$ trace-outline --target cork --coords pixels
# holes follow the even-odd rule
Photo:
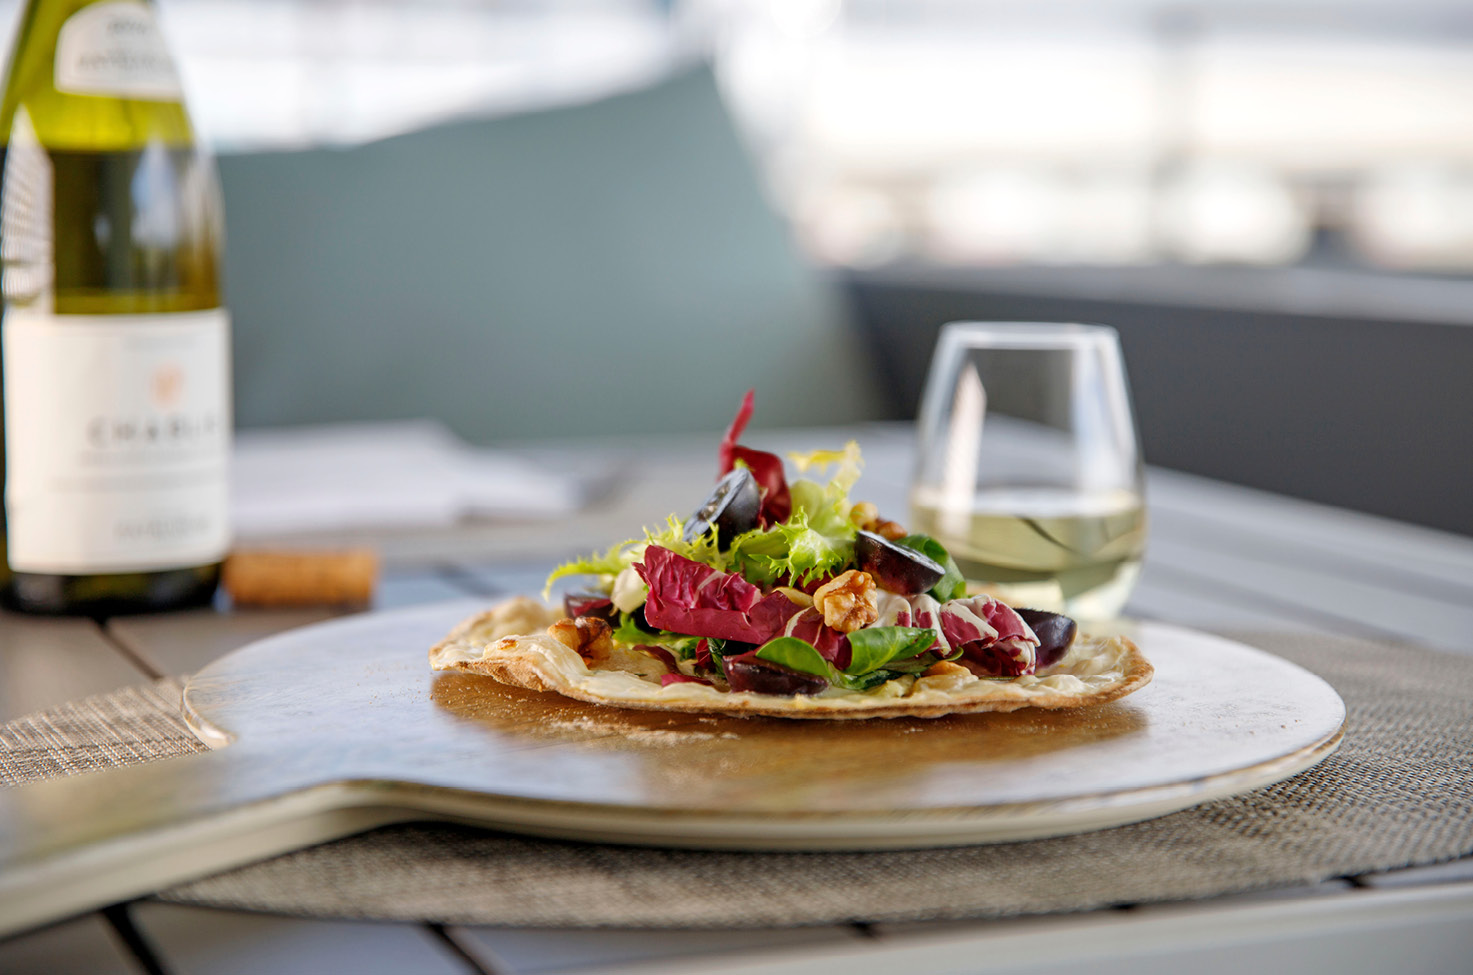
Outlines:
[[[249,550],[233,552],[227,559],[222,570],[222,583],[236,605],[261,607],[360,606],[372,602],[378,569],[378,557],[374,551],[362,548],[347,550]]]

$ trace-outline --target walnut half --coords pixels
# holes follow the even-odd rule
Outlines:
[[[826,625],[833,629],[846,633],[860,629],[878,620],[876,588],[872,578],[868,573],[857,570],[848,570],[817,589],[813,595],[815,608],[822,614]]]
[[[579,654],[587,664],[593,664],[606,660],[613,649],[612,629],[606,621],[598,617],[582,616],[575,618],[564,618],[551,625],[546,632],[553,637]]]

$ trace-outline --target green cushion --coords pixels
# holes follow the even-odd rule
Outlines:
[[[748,386],[758,387],[760,425],[805,425],[867,418],[879,409],[872,374],[832,289],[805,267],[784,223],[774,214],[708,72],[702,67],[643,90],[588,104],[513,117],[459,122],[351,148],[225,156],[220,161],[227,216],[227,297],[234,313],[238,423],[243,426],[437,415],[473,442],[547,436],[719,429]]]

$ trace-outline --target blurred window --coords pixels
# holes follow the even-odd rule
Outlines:
[[[1121,266],[1163,263],[1372,267],[1463,273],[1473,270],[1473,7],[1464,0],[903,0],[157,0],[185,76],[199,128],[223,151],[363,141],[461,116],[524,110],[596,97],[646,83],[698,55],[710,55],[735,113],[808,250],[820,261],[854,267],[918,261],[965,265],[1033,264]],[[0,0],[0,17],[16,18],[17,0]]]
[[[196,124],[220,151],[360,142],[459,116],[528,109],[593,97],[644,83],[669,69],[671,49],[666,8],[657,0],[155,0],[184,78]],[[0,23],[14,25],[21,5],[17,0],[0,0]]]
[[[1131,0],[689,0],[711,30],[725,86],[771,166],[774,184],[815,256],[836,264],[875,265],[904,259],[961,264],[1201,264],[1362,266],[1453,271],[1473,269],[1473,7],[1462,0],[1208,0],[1178,3]]]

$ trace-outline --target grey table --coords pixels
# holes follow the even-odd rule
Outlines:
[[[1240,972],[1246,969],[1410,973],[1473,971],[1473,863],[1471,859],[1438,866],[1340,879],[1320,885],[1188,904],[1127,907],[1086,914],[988,922],[952,922],[728,932],[595,931],[458,927],[307,920],[198,909],[141,899],[0,942],[0,972],[137,972],[206,973],[321,971],[507,973],[580,971],[781,973],[946,972],[1075,973],[1082,961],[1095,973]],[[1147,563],[1129,613],[1206,629],[1301,631],[1408,640],[1451,653],[1473,653],[1473,540],[1174,473],[1154,470],[1148,475],[1151,534]],[[445,532],[364,533],[291,542],[365,542],[379,547],[387,567],[376,606],[385,608],[459,597],[536,591],[549,567],[568,555],[617,540],[673,511],[684,512],[703,496],[714,472],[714,442],[699,440],[539,447],[527,452],[554,467],[609,474],[605,490],[589,510],[555,523],[480,523]],[[92,622],[0,616],[0,720],[163,674],[185,674],[256,638],[326,617],[327,612],[204,612]],[[876,426],[852,430],[803,432],[760,438],[763,445],[804,449],[860,438],[868,463],[858,494],[903,517],[910,440],[905,427]]]

